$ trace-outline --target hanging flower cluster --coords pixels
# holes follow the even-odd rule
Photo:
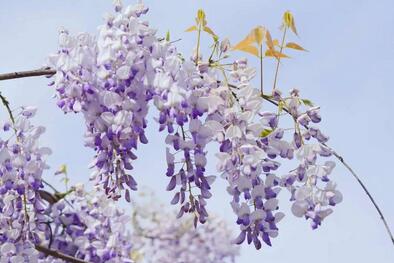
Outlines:
[[[133,242],[136,246],[133,254],[137,262],[161,262],[165,263],[180,262],[207,263],[226,263],[235,262],[235,258],[239,255],[239,247],[231,243],[232,235],[227,223],[218,217],[210,216],[206,223],[193,228],[193,217],[186,216],[178,220],[168,220],[168,218],[175,218],[177,212],[168,210],[154,198],[151,198],[149,203],[138,200],[134,205],[133,212]]]
[[[43,186],[41,177],[44,170],[48,168],[45,162],[45,158],[52,152],[49,148],[39,146],[38,141],[40,137],[44,132],[46,128],[39,126],[37,127],[31,124],[30,118],[34,116],[36,109],[31,107],[26,107],[21,110],[12,123],[2,123],[0,136],[0,256],[1,262],[36,262],[38,257],[38,253],[33,246],[42,240],[41,236],[45,230],[45,226],[41,223],[45,221],[45,204],[38,193]]]
[[[86,122],[86,145],[96,150],[96,155],[92,163],[94,180],[104,188],[108,196],[116,200],[121,196],[121,191],[126,187],[125,194],[126,200],[130,200],[130,194],[128,189],[136,190],[136,182],[129,171],[133,169],[132,160],[137,158],[133,152],[137,147],[139,142],[148,143],[144,130],[146,126],[147,105],[152,96],[151,89],[154,78],[154,72],[159,64],[152,57],[158,42],[155,36],[155,30],[151,29],[146,22],[141,21],[139,17],[147,12],[147,8],[141,5],[131,6],[123,10],[120,5],[116,5],[116,14],[107,16],[104,25],[99,28],[99,33],[97,39],[87,34],[81,34],[75,37],[69,35],[68,31],[64,30],[60,32],[60,48],[57,54],[51,56],[49,60],[51,65],[57,70],[53,84],[56,86],[59,107],[65,112],[82,112]]]
[[[51,230],[47,234],[47,239],[44,245],[62,253],[89,262],[134,262],[131,258],[132,246],[130,229],[127,229],[127,225],[131,222],[131,217],[127,215],[114,204],[111,200],[107,198],[103,192],[97,189],[90,192],[86,192],[82,185],[76,185],[73,192],[63,199],[48,207],[47,213],[48,217],[52,219],[49,226]],[[63,262],[51,257],[43,257],[40,262]]]
[[[133,203],[133,211],[128,215],[121,209],[117,208],[114,202],[107,198],[103,190],[97,188],[92,191],[86,191],[80,183],[73,187],[73,191],[64,198],[55,203],[50,205],[46,211],[47,216],[52,219],[49,225],[51,231],[47,232],[47,240],[41,244],[69,256],[89,262],[142,262],[183,262],[198,263],[202,262],[215,263],[233,262],[240,250],[231,243],[231,233],[226,222],[217,218],[210,219],[206,224],[200,226],[196,229],[192,227],[193,222],[192,218],[185,218],[180,222],[168,219],[176,217],[176,213],[167,212],[162,206],[157,205],[157,199],[147,205],[140,200]],[[53,263],[62,261],[50,256],[41,255],[38,262],[42,263],[47,262]]]
[[[282,188],[289,189],[293,215],[311,220],[312,228],[317,228],[342,197],[335,184],[328,177],[335,165],[332,161],[320,162],[321,157],[330,157],[333,151],[325,145],[328,139],[315,125],[321,121],[319,109],[300,97],[298,90],[292,90],[286,98],[276,87],[276,75],[272,95],[262,94],[263,84],[259,90],[252,86],[256,71],[243,59],[222,63],[224,59],[229,60],[230,44],[228,40],[219,41],[217,36],[207,24],[204,12],[199,10],[195,24],[186,31],[198,31],[198,37],[204,31],[213,37],[214,43],[211,54],[206,61],[200,51],[200,37],[194,54],[188,60],[179,54],[169,37],[161,40],[140,16],[148,10],[142,3],[124,9],[119,1],[115,1],[115,14],[107,16],[105,24],[100,27],[97,39],[84,33],[73,38],[64,29],[60,35],[60,48],[57,54],[50,57],[50,63],[57,71],[54,80],[59,107],[65,112],[82,112],[86,122],[86,145],[96,150],[93,177],[104,188],[107,195],[117,201],[125,187],[125,199],[130,201],[129,189],[136,190],[137,183],[130,174],[138,143],[148,143],[145,136],[146,118],[150,103],[160,112],[157,120],[160,131],[168,133],[166,139],[167,176],[169,180],[166,190],[175,191],[171,204],[180,204],[179,218],[185,213],[194,213],[194,225],[207,222],[208,214],[206,207],[207,201],[212,195],[210,190],[216,176],[206,176],[207,152],[206,147],[211,141],[219,144],[217,169],[228,182],[227,192],[232,196],[231,204],[241,231],[235,242],[239,244],[245,241],[260,249],[263,242],[271,246],[271,239],[278,235],[278,223],[285,215],[279,211],[278,196]],[[282,52],[285,43],[279,45],[263,27],[256,27],[246,38],[233,48],[253,54],[262,60],[263,56],[276,58],[279,66],[281,58],[286,57]],[[291,13],[285,12],[283,27],[297,33]],[[289,172],[281,171],[280,164],[290,160],[298,161],[296,167]],[[278,111],[271,111],[263,103],[264,99],[278,106]],[[289,120],[282,122],[285,111],[295,128],[284,128]],[[285,47],[300,50],[304,49],[295,43],[288,43]],[[267,46],[266,53],[262,52],[264,42]]]

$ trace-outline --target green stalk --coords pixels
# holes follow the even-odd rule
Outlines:
[[[201,30],[201,26],[199,26],[198,29],[197,45],[196,56],[196,65],[198,65],[199,59],[199,52],[200,44]]]
[[[263,61],[262,44],[260,44],[260,90],[263,95]]]
[[[279,57],[277,58],[277,62],[275,74],[273,89],[273,92],[276,88],[277,81],[278,75],[280,62],[281,58],[279,54]],[[284,32],[282,38],[280,49],[280,54],[281,54],[283,50],[284,46],[285,39],[287,31],[287,27],[285,25],[284,30]]]

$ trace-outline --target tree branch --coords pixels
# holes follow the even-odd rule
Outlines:
[[[77,263],[88,263],[87,261],[81,260],[68,255],[66,255],[57,251],[53,250],[50,249],[40,245],[35,245],[35,249],[40,252],[44,253],[46,256],[50,256],[61,259],[65,260],[66,262]]]
[[[15,72],[10,73],[0,74],[0,81],[3,80],[7,80],[12,79],[29,77],[40,76],[51,76],[55,74],[56,72],[57,71],[49,67],[45,67],[47,68],[43,68],[34,70],[27,71]]]

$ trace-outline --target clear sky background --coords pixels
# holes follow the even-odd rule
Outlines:
[[[284,11],[291,10],[295,16],[300,38],[293,38],[311,52],[300,54],[292,53],[292,59],[284,62],[280,74],[279,88],[285,92],[294,87],[301,89],[303,96],[322,106],[323,129],[331,138],[329,144],[341,154],[360,175],[384,212],[391,228],[394,228],[393,170],[394,144],[393,100],[394,96],[393,78],[394,70],[394,0],[369,1],[359,0],[312,1],[268,0],[184,0],[146,1],[150,7],[149,19],[153,27],[159,28],[162,36],[169,28],[173,39],[182,38],[178,45],[182,52],[191,52],[196,36],[183,30],[192,24],[197,8],[205,8],[209,24],[220,37],[229,37],[233,44],[242,39],[252,27],[261,24],[269,28],[274,36],[279,36],[278,28]],[[288,216],[279,224],[280,232],[279,237],[273,240],[273,248],[265,247],[260,251],[255,251],[254,247],[244,245],[238,263],[273,262],[277,263],[300,262],[308,263],[321,262],[394,263],[394,249],[375,210],[360,187],[339,163],[332,177],[337,183],[344,196],[344,200],[318,230],[312,231],[306,221],[292,216],[288,205],[282,202],[281,207]],[[102,15],[111,8],[111,0],[16,0],[10,1],[0,0],[0,73],[38,68],[43,65],[48,54],[57,50],[58,29],[63,26],[74,33],[84,31],[95,33],[97,25],[102,24]],[[39,112],[35,122],[47,126],[47,132],[43,138],[42,143],[51,147],[55,153],[48,159],[52,169],[44,176],[60,188],[61,184],[51,174],[62,162],[68,165],[72,183],[87,181],[89,172],[87,166],[93,155],[93,151],[83,147],[84,126],[81,116],[71,115],[64,116],[51,97],[55,92],[47,87],[48,79],[40,77],[0,82],[0,91],[9,98],[13,108],[23,105],[38,105]],[[158,134],[156,124],[150,119],[149,138],[151,143],[140,147],[134,173],[140,185],[147,185],[154,189],[162,202],[169,202],[171,196],[164,190],[168,179],[164,176],[165,162],[164,135]],[[225,191],[226,182],[220,179],[215,182],[215,194],[209,205],[210,212],[219,214],[231,223],[235,219],[228,203],[230,198]],[[208,171],[214,173],[215,159],[211,158]],[[267,65],[266,75],[273,75],[272,65]],[[272,85],[272,79],[267,78],[265,85]],[[6,116],[1,108],[0,117],[2,121]]]

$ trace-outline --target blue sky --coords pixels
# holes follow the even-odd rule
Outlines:
[[[391,167],[394,155],[393,87],[394,59],[394,2],[390,0],[304,1],[245,0],[241,1],[207,0],[183,0],[146,1],[150,8],[149,20],[152,26],[158,28],[163,35],[169,28],[173,39],[183,38],[178,44],[181,51],[190,52],[195,40],[195,35],[183,32],[194,20],[195,13],[198,8],[205,8],[209,24],[220,37],[229,37],[233,44],[244,37],[252,27],[260,24],[269,28],[274,36],[278,36],[281,17],[284,11],[291,10],[295,16],[300,37],[291,39],[300,43],[311,52],[301,54],[291,53],[292,59],[284,62],[280,74],[279,88],[285,91],[295,87],[300,89],[303,95],[321,106],[323,119],[322,128],[330,137],[330,145],[344,156],[365,182],[384,212],[391,227],[394,228],[394,213],[393,196],[394,176]],[[359,186],[345,169],[339,163],[332,177],[336,181],[344,196],[344,201],[317,231],[312,231],[304,220],[292,217],[286,203],[280,206],[288,215],[280,224],[280,236],[273,241],[273,248],[263,247],[262,251],[255,251],[253,247],[244,246],[239,262],[306,262],[394,262],[394,249],[387,236],[376,212]],[[87,31],[93,33],[102,21],[102,15],[111,8],[111,0],[4,1],[0,0],[0,73],[38,68],[43,65],[48,54],[56,50],[58,29],[63,26],[73,32]],[[83,147],[83,137],[84,127],[80,116],[70,115],[65,116],[56,107],[51,88],[47,87],[48,80],[43,77],[0,82],[0,90],[8,97],[14,108],[23,105],[38,105],[39,112],[36,122],[47,126],[47,131],[42,142],[53,149],[54,153],[49,160],[52,170],[45,177],[60,188],[61,184],[51,174],[62,162],[68,165],[72,182],[87,181],[89,171],[87,165],[93,155],[92,151]],[[170,200],[170,195],[164,191],[167,181],[163,173],[165,167],[163,134],[158,134],[154,121],[150,120],[149,138],[151,143],[139,148],[135,173],[140,185],[147,185],[154,189],[163,202]],[[211,212],[224,216],[230,223],[234,220],[223,180],[216,180],[215,195],[209,206]],[[273,67],[268,63],[265,74],[273,76]],[[215,159],[210,159],[209,172],[214,173]],[[273,78],[267,77],[266,86],[271,85]],[[1,119],[6,117],[2,109],[0,115]]]

